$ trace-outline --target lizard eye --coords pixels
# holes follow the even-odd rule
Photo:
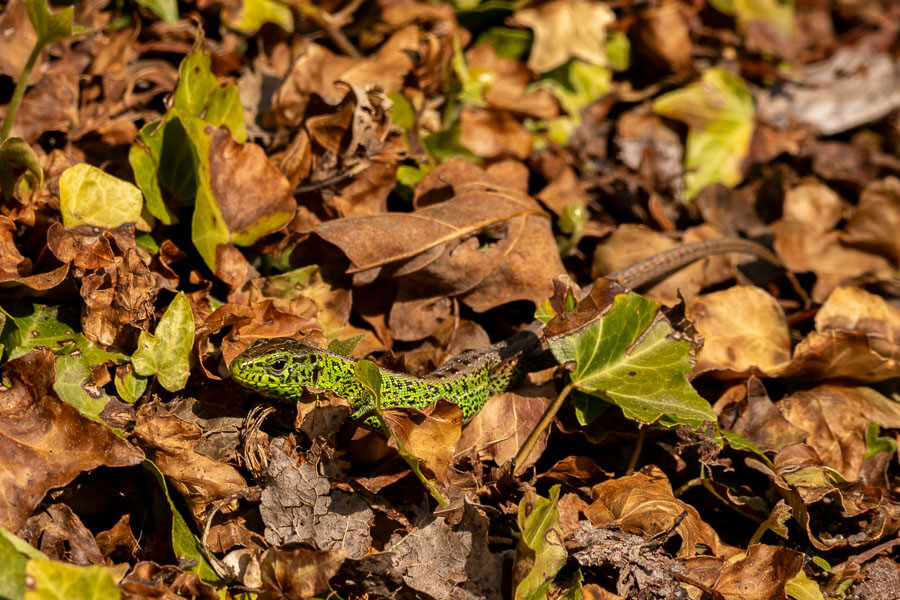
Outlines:
[[[270,370],[276,372],[280,372],[284,370],[287,365],[287,361],[284,359],[278,359],[270,364]]]

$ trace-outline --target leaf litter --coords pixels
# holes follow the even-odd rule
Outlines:
[[[65,7],[39,0],[11,0],[0,11],[0,564],[1,598],[488,598],[895,599],[900,588],[898,462],[900,147],[897,3],[812,3],[789,0],[640,3],[564,0],[546,2],[374,0],[370,2],[239,0],[230,3],[92,0]],[[478,352],[523,330],[534,332],[553,357],[465,424],[451,396],[424,409],[376,407],[385,434],[356,426],[346,399],[309,389],[295,406],[260,397],[230,381],[228,366],[254,340],[288,336],[357,359],[357,379],[377,393],[383,368],[421,375],[452,372]],[[632,292],[604,277],[660,252],[702,240],[746,237],[773,248],[784,269],[736,255],[708,257]]]

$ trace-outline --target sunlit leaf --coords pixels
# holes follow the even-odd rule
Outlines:
[[[51,12],[46,0],[24,0],[29,19],[34,27],[38,37],[38,44],[42,46],[87,33],[89,29],[73,25],[74,7],[70,6],[56,13]]]
[[[168,23],[174,23],[178,21],[179,15],[177,4],[177,0],[135,0],[140,4],[150,10],[162,20]]]
[[[114,380],[114,385],[119,396],[124,402],[133,403],[142,396],[148,385],[148,381],[146,377],[135,374],[133,369],[130,365],[126,365],[121,370],[117,370]]]
[[[353,351],[364,336],[364,334],[358,334],[356,336],[342,340],[335,339],[330,342],[328,346],[328,350],[345,357],[350,357]]]
[[[659,312],[659,304],[634,293],[620,293],[606,312],[579,329],[548,340],[552,352],[560,364],[575,363],[570,376],[575,388],[613,403],[622,409],[626,417],[645,423],[660,421],[663,425],[689,424],[696,425],[716,421],[716,413],[688,382],[685,375],[693,368],[692,345],[687,341],[674,337],[672,327]]]
[[[60,201],[63,223],[67,227],[75,227],[79,225],[88,225],[104,228],[115,228],[127,223],[135,223],[140,219],[143,202],[141,191],[135,186],[86,163],[80,163],[65,170],[59,179]]]
[[[801,569],[793,578],[786,582],[785,587],[785,594],[790,598],[797,600],[826,600],[816,582],[806,576],[805,572]]]
[[[0,599],[7,600],[22,600],[24,593],[25,569],[28,561],[5,536],[0,535]]]
[[[105,566],[76,566],[53,561],[31,560],[26,567],[26,577],[30,580],[24,595],[24,600],[112,600],[120,598],[120,592],[110,571]]]
[[[74,406],[84,415],[97,419],[111,398],[100,389],[87,390],[90,385],[92,373],[81,355],[66,355],[56,358],[56,379],[52,387],[62,400]]]
[[[194,337],[195,326],[190,304],[184,293],[180,292],[172,301],[157,326],[155,333],[141,332],[138,341],[138,347],[132,357],[135,373],[144,376],[156,375],[163,388],[173,392],[182,389],[185,385],[190,373],[190,360]]]
[[[564,536],[559,523],[559,511],[558,506],[560,486],[555,484],[549,491],[549,498],[541,497],[532,490],[528,490],[518,506],[517,521],[521,535],[516,551],[514,571],[517,579],[514,597],[518,600],[538,600],[546,598],[553,580],[566,561],[567,552],[563,544]]]
[[[755,110],[753,100],[743,79],[719,68],[711,68],[704,72],[700,81],[657,98],[653,104],[653,110],[661,115],[686,122],[689,128],[685,159],[685,200],[690,200],[706,186],[715,183],[721,183],[732,188],[743,180],[742,164],[748,154],[754,130]]]
[[[226,4],[222,11],[223,20],[228,27],[246,34],[254,34],[264,23],[272,23],[277,25],[288,32],[292,32],[294,28],[293,14],[287,4],[274,0],[239,0],[238,2]]]
[[[867,459],[880,452],[886,452],[892,455],[897,451],[897,443],[895,439],[891,437],[883,436],[878,435],[880,428],[879,424],[875,422],[871,422],[867,427],[865,436],[866,444],[866,452],[863,459]]]

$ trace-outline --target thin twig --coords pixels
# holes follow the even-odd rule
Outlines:
[[[632,455],[625,473],[626,477],[633,474],[642,450],[647,428],[641,424],[639,432]]]
[[[549,426],[568,395],[574,387],[574,383],[569,383],[561,392],[557,398],[548,408],[543,415],[539,423],[530,434],[518,452],[515,458],[513,473],[517,472],[519,468],[526,460],[535,446],[539,437]]]
[[[308,18],[327,34],[343,53],[354,58],[362,58],[361,54],[339,28],[335,26],[329,13],[316,6],[307,0],[290,0],[290,4],[296,8],[304,16]]]

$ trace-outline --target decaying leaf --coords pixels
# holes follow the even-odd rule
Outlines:
[[[19,528],[50,489],[66,485],[80,473],[102,466],[117,467],[132,466],[141,462],[143,455],[138,449],[116,435],[106,426],[81,415],[76,408],[61,401],[52,390],[55,372],[53,355],[48,350],[39,350],[6,363],[3,374],[10,387],[0,389],[0,455],[0,491],[5,499],[1,505],[0,524],[13,530]]]

